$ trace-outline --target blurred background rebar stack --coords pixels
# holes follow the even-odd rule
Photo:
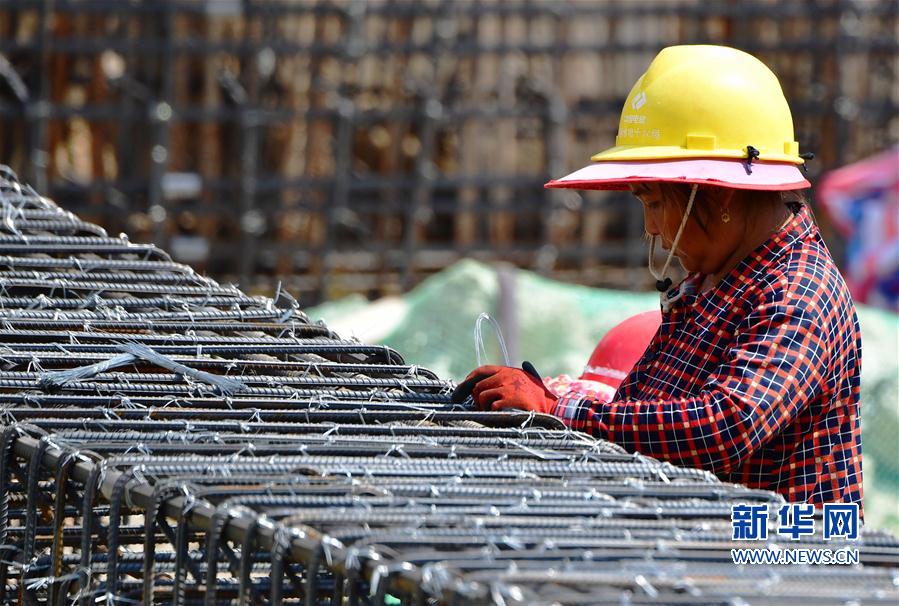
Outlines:
[[[248,292],[265,291],[276,276],[307,305],[356,291],[373,297],[402,292],[462,257],[509,261],[551,277],[596,286],[644,288],[642,224],[635,206],[615,203],[616,194],[544,192],[542,183],[582,165],[593,152],[613,143],[619,111],[629,87],[659,49],[669,44],[710,42],[733,45],[757,55],[779,75],[793,110],[801,148],[817,153],[811,176],[880,151],[899,140],[899,5],[892,0],[726,1],[686,0],[568,1],[216,0],[21,0],[0,4],[0,156],[44,194],[115,233],[126,230],[138,241],[154,241],[218,280],[237,282]]]
[[[448,384],[386,347],[345,340],[309,320],[284,291],[272,299],[250,296],[200,276],[153,245],[134,244],[66,213],[0,166],[0,270],[2,337],[0,384],[0,599],[5,604],[244,604],[248,603],[357,604],[895,604],[899,596],[899,538],[867,529],[859,541],[823,540],[819,534],[793,542],[776,535],[751,547],[859,548],[860,564],[844,567],[733,566],[732,504],[768,504],[772,520],[783,499],[776,494],[723,483],[706,471],[675,467],[566,430],[556,418],[522,413],[484,413],[449,403]]]

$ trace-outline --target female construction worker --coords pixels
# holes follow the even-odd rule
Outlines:
[[[644,354],[626,377],[610,403],[573,393],[558,398],[537,379],[520,369],[492,366],[478,368],[457,388],[456,400],[470,395],[478,407],[489,409],[519,408],[557,415],[570,427],[676,464],[709,469],[724,480],[779,492],[791,502],[862,502],[862,470],[859,415],[860,337],[854,304],[809,212],[793,191],[810,187],[800,170],[804,160],[795,141],[790,111],[775,75],[755,57],[732,48],[713,46],[675,46],[662,50],[632,89],[623,108],[615,146],[594,156],[589,166],[546,185],[551,188],[628,189],[642,202],[646,232],[651,236],[650,266],[661,294],[662,323]],[[689,275],[676,286],[665,275],[675,254]],[[652,264],[656,242],[669,252],[661,271]]]

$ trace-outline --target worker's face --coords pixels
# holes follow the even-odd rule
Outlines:
[[[698,210],[695,202],[674,254],[679,258],[687,272],[699,272],[705,274],[715,274],[727,257],[730,247],[727,243],[728,235],[716,223],[714,231],[705,221],[705,230],[697,219]],[[632,185],[632,192],[643,204],[645,231],[652,236],[659,236],[662,246],[666,251],[670,250],[682,220],[685,209],[675,200],[665,199],[663,189],[654,183]],[[696,192],[698,197],[703,192]]]

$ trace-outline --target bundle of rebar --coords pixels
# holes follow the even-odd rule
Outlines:
[[[885,532],[863,529],[859,540],[823,540],[820,533],[793,541],[773,534],[761,542],[732,541],[732,505],[768,505],[773,518],[783,499],[774,493],[723,483],[706,471],[673,466],[566,429],[556,418],[525,413],[484,412],[450,402],[452,383],[410,363],[391,348],[343,339],[307,317],[285,291],[264,299],[204,278],[152,245],[136,244],[77,219],[0,167],[0,590],[3,604],[244,604],[248,603],[357,604],[895,604],[899,596],[899,540]],[[731,550],[738,547],[857,549],[860,562],[851,566],[733,565]]]

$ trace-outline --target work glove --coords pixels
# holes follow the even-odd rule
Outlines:
[[[536,371],[530,363],[525,362],[522,369],[500,366],[482,366],[474,370],[457,386],[452,395],[452,402],[463,403],[470,395],[476,407],[483,410],[491,410],[516,409],[548,414],[552,413],[558,398],[546,388]]]

